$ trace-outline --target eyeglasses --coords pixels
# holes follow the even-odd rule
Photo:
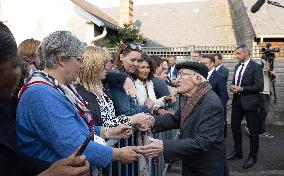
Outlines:
[[[83,62],[84,58],[81,56],[63,56],[66,58],[75,58],[79,63],[83,64]]]
[[[179,72],[178,76],[181,77],[186,75],[191,76],[197,74],[195,73],[191,73]]]
[[[134,43],[130,43],[126,45],[121,51],[121,53],[122,53],[128,49],[129,48],[133,49],[131,50],[136,50],[141,51],[142,49],[140,45]]]

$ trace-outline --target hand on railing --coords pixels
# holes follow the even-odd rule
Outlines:
[[[134,146],[126,146],[128,147],[118,148],[113,148],[113,160],[115,161],[119,161],[126,164],[129,163],[133,163],[131,162],[137,161],[137,160],[139,156],[136,152],[135,150],[137,150],[136,148],[138,147]]]
[[[145,132],[143,131],[148,131],[150,129],[154,126],[154,121],[152,116],[144,113],[140,113],[133,115],[131,118],[131,125],[139,129],[139,130]]]
[[[132,127],[127,125],[121,125],[111,128],[105,128],[105,137],[111,139],[122,139],[120,138],[128,139],[132,134]]]
[[[137,150],[138,153],[142,154],[147,157],[151,159],[152,158],[157,157],[163,154],[164,151],[163,146],[163,141],[158,139],[152,139],[152,142],[150,144],[143,146],[139,146]]]

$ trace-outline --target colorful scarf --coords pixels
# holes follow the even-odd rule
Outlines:
[[[187,97],[187,99],[183,104],[181,107],[181,123],[182,125],[185,121],[192,113],[196,107],[200,102],[200,101],[207,92],[211,90],[212,87],[211,86],[208,82],[204,82],[206,83],[202,83],[197,87],[197,91],[193,93],[190,97]]]
[[[74,107],[83,119],[87,124],[89,128],[90,132],[94,130],[94,121],[92,117],[91,113],[87,108],[82,98],[77,92],[75,88],[72,84],[66,85],[62,84],[54,78],[46,73],[42,71],[35,71],[25,80],[25,84],[21,89],[18,96],[20,100],[20,98],[25,90],[30,87],[37,84],[44,84],[49,86],[52,87],[58,91],[68,100],[69,100]]]

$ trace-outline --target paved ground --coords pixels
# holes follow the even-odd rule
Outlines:
[[[271,125],[267,126],[267,131],[274,135],[274,138],[260,138],[260,148],[258,156],[258,161],[253,168],[246,170],[242,170],[242,165],[245,161],[248,156],[249,150],[249,139],[247,135],[243,132],[243,145],[244,159],[240,160],[230,161],[228,162],[230,173],[230,175],[235,176],[280,176],[278,175],[284,176],[284,126]],[[181,170],[181,163],[176,163],[171,166],[167,176],[180,176]],[[227,153],[231,152],[233,148],[233,142],[232,135],[231,131],[229,127],[227,140],[226,138]]]

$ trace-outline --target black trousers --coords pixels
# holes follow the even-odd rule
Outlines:
[[[241,123],[244,117],[246,118],[247,123],[250,134],[250,151],[249,156],[252,157],[257,157],[257,155],[259,147],[259,137],[257,127],[257,122],[258,116],[257,110],[245,110],[241,104],[241,100],[239,96],[235,94],[233,100],[232,104],[231,125],[233,136],[234,144],[234,148],[235,152],[240,153],[242,153],[242,138]]]
[[[264,94],[260,94],[260,105],[258,115],[258,130],[259,134],[262,134],[266,132],[265,125],[267,115],[269,111],[269,107],[270,95]]]

